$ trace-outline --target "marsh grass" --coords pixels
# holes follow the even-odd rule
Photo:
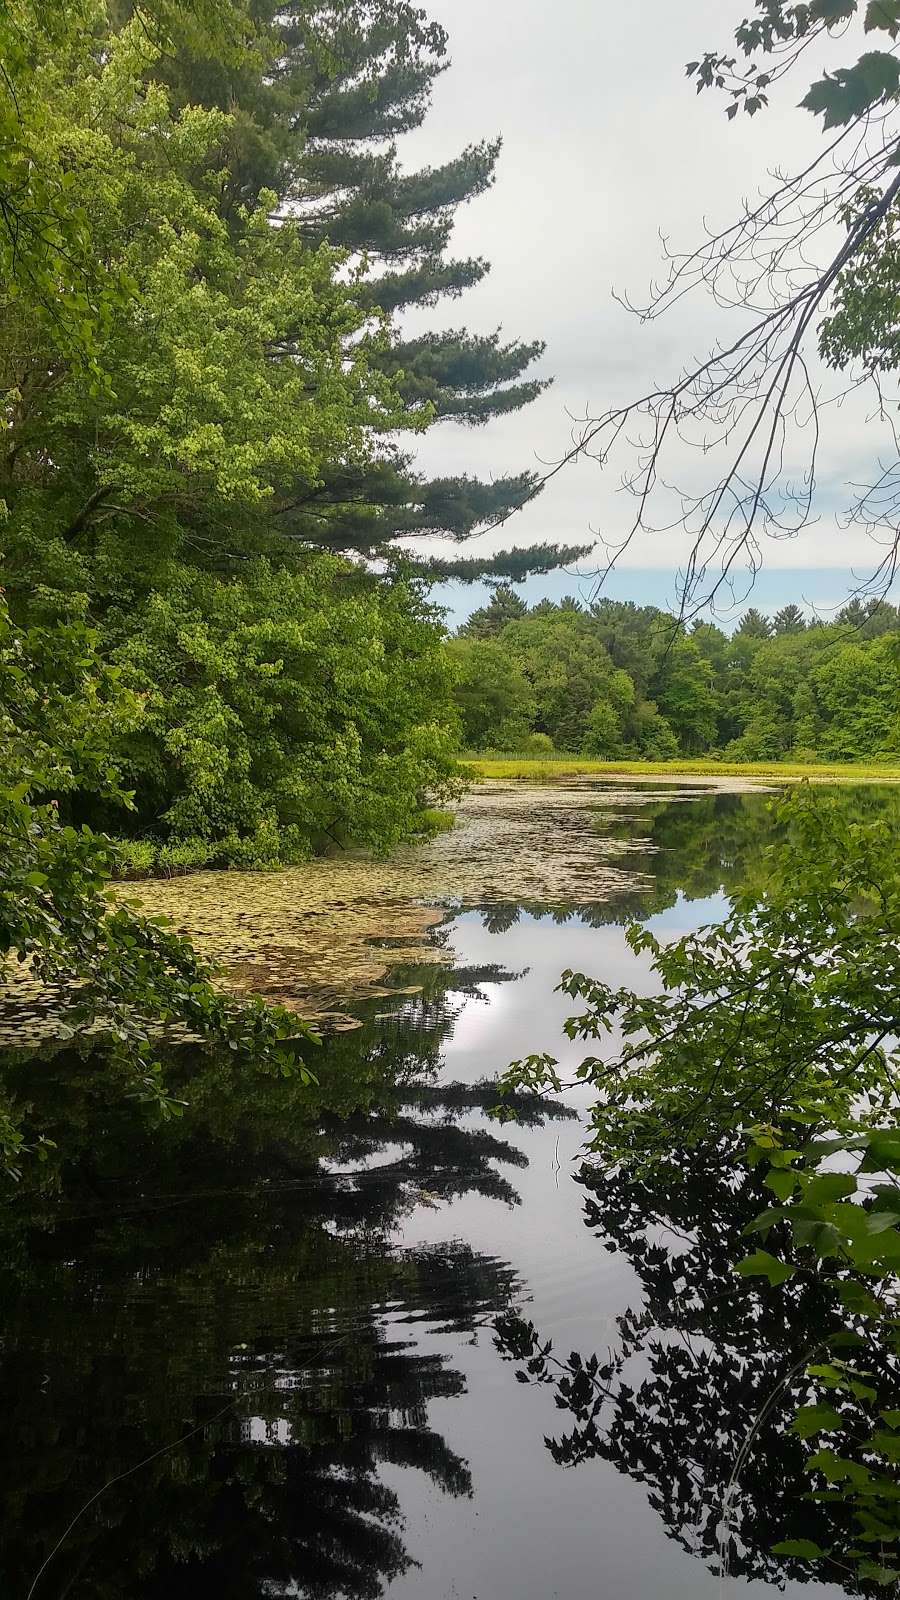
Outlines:
[[[765,779],[785,783],[799,779],[822,783],[900,783],[900,764],[754,762],[740,763],[704,759],[658,762],[635,760],[602,760],[562,754],[539,758],[487,752],[460,756],[460,761],[475,778],[544,782],[566,776],[601,775],[676,779],[690,777]]]

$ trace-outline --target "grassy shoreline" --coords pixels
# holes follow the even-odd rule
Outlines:
[[[604,760],[562,755],[535,758],[498,755],[467,754],[459,760],[479,778],[530,781],[578,775],[602,775],[641,778],[719,777],[754,778],[786,783],[800,779],[821,783],[900,783],[900,764],[826,763],[808,764],[768,762],[737,763],[704,759],[657,762],[634,760]]]

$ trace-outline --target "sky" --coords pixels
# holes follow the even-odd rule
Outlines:
[[[613,290],[640,301],[663,268],[660,234],[689,250],[702,236],[704,221],[718,227],[734,219],[742,200],[768,187],[774,167],[795,169],[821,145],[816,119],[796,107],[811,77],[807,66],[764,114],[726,121],[724,101],[709,93],[697,97],[683,67],[705,49],[727,44],[748,0],[471,0],[431,0],[427,13],[447,27],[452,64],[436,85],[432,110],[422,127],[401,141],[400,156],[409,167],[443,161],[471,141],[501,133],[504,142],[495,185],[458,212],[452,253],[485,255],[493,264],[487,279],[460,299],[409,316],[409,331],[463,324],[473,331],[547,340],[539,373],[553,377],[553,385],[529,408],[476,429],[441,422],[415,444],[421,470],[434,474],[469,472],[485,477],[554,465],[571,445],[573,420],[633,398],[707,350],[734,323],[705,296],[696,296],[659,321],[642,325],[614,299]],[[726,625],[750,602],[770,611],[791,600],[827,616],[877,565],[881,554],[860,529],[842,526],[840,511],[877,456],[882,436],[866,405],[856,398],[827,412],[820,449],[816,522],[794,539],[765,540],[754,589],[742,568],[732,594],[720,594],[716,613]],[[621,470],[584,459],[563,469],[542,494],[502,529],[471,542],[465,554],[539,542],[590,543],[595,531],[614,544],[628,527],[634,504],[620,487]],[[603,589],[614,597],[670,605],[690,541],[678,525],[669,531],[638,536]],[[604,556],[602,547],[577,570],[530,579],[520,590],[528,598],[594,595]],[[485,585],[451,585],[437,591],[454,625],[485,599]],[[693,483],[705,464],[683,455],[672,466]],[[788,464],[799,481],[806,459],[802,438]],[[832,47],[833,63],[847,59],[847,42]]]

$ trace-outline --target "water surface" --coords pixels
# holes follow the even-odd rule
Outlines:
[[[498,798],[490,853],[480,812],[480,865],[436,893],[437,868],[409,855],[409,882],[392,879],[396,905],[430,902],[428,960],[419,961],[404,923],[399,961],[382,927],[379,975],[359,989],[331,974],[333,1004],[361,1025],[332,1035],[317,1055],[318,1091],[184,1055],[181,1066],[193,1105],[184,1122],[155,1133],[103,1105],[89,1059],[63,1048],[22,1070],[24,1085],[55,1108],[71,1148],[60,1196],[11,1204],[4,1223],[0,1311],[0,1426],[4,1432],[0,1582],[4,1596],[261,1600],[265,1596],[414,1600],[684,1600],[735,1594],[840,1595],[769,1554],[775,1541],[803,1530],[792,1456],[770,1434],[747,1475],[728,1580],[716,1575],[716,1528],[723,1476],[765,1386],[806,1335],[816,1307],[747,1314],[747,1296],[735,1295],[727,1248],[754,1197],[734,1194],[721,1173],[697,1172],[641,1194],[583,1171],[580,1155],[584,1101],[538,1105],[522,1098],[516,1124],[494,1122],[491,1080],[512,1058],[545,1048],[571,1068],[580,1054],[560,1033],[570,1002],[553,991],[566,966],[639,987],[649,976],[624,943],[623,922],[636,915],[669,937],[721,916],[730,884],[758,870],[772,824],[764,794],[656,787],[639,793],[607,781],[510,800],[532,832],[531,862],[504,875],[500,846],[513,858],[517,842]],[[493,1321],[511,1310],[533,1322],[561,1353],[599,1351],[622,1340],[622,1315],[645,1304],[651,1315],[635,1341],[633,1384],[645,1393],[644,1409],[619,1406],[599,1454],[549,1388],[523,1385],[495,1347]],[[346,905],[371,905],[364,877],[354,891],[351,865],[340,868]],[[868,790],[860,806],[896,804]],[[265,916],[271,930],[274,884],[268,879]]]

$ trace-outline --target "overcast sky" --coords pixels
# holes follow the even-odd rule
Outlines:
[[[664,320],[641,326],[611,297],[614,287],[640,300],[661,265],[659,233],[688,248],[700,239],[703,220],[726,225],[777,164],[794,169],[822,138],[814,118],[795,108],[809,81],[807,68],[763,115],[726,121],[723,101],[710,93],[697,97],[683,70],[685,61],[727,41],[749,0],[454,0],[431,0],[427,11],[449,30],[452,65],[436,86],[433,108],[423,128],[400,144],[408,165],[442,161],[472,140],[501,133],[505,143],[494,188],[458,212],[453,253],[485,255],[493,264],[488,279],[461,299],[415,316],[413,327],[465,323],[470,329],[547,340],[543,369],[555,383],[534,405],[480,430],[440,424],[419,445],[420,465],[430,473],[473,471],[484,477],[555,462],[570,445],[571,418],[628,400],[706,350],[723,331],[722,313],[700,296]],[[878,554],[859,531],[841,529],[837,512],[878,447],[865,411],[856,404],[830,415],[822,458],[820,521],[793,541],[768,541],[753,600],[770,609],[790,599],[805,600],[825,611],[877,564]],[[594,527],[614,542],[626,530],[633,505],[618,487],[619,477],[586,460],[564,470],[541,496],[501,531],[477,541],[482,550],[540,541],[587,542]],[[672,600],[685,536],[677,532],[639,538],[622,558],[607,593],[662,603]],[[564,574],[528,581],[526,595],[592,592],[592,562],[580,578]],[[456,619],[481,601],[483,586],[441,590]]]

